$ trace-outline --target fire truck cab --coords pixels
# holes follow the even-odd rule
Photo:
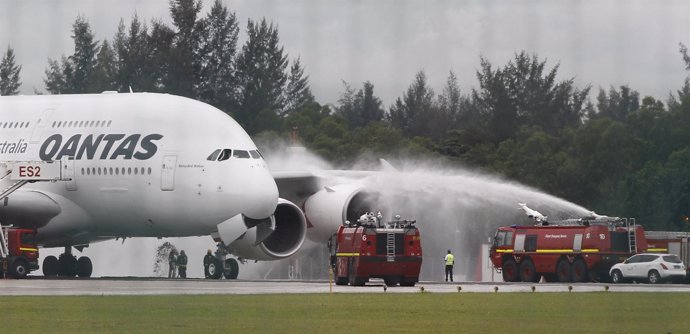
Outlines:
[[[546,281],[565,282],[608,281],[608,270],[615,264],[640,251],[646,251],[647,243],[643,228],[635,224],[634,219],[616,218],[607,221],[579,219],[560,222],[560,224],[543,223],[535,226],[517,226],[501,227],[496,231],[490,253],[490,258],[495,268],[501,272],[505,282],[538,282],[543,276]]]
[[[25,278],[30,272],[39,268],[38,261],[39,254],[37,245],[32,242],[32,238],[34,237],[36,232],[32,229],[16,228],[6,226],[2,226],[0,236],[0,273],[3,277],[8,274],[15,278]]]
[[[416,221],[404,220],[398,220],[383,224],[372,215],[367,219],[360,219],[357,223],[341,226],[332,240],[334,240],[331,249],[331,259],[336,285],[345,285],[362,286],[372,278],[382,278],[387,286],[394,286],[398,284],[402,286],[413,286],[418,282],[422,261],[422,250],[419,229],[414,225]]]

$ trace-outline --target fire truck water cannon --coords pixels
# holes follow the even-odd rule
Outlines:
[[[419,274],[421,270],[422,256],[421,237],[415,220],[403,220],[397,215],[393,221],[383,223],[381,214],[366,213],[355,223],[341,226],[333,237],[334,242],[330,242],[331,264],[334,270],[335,281],[336,285],[347,285],[360,286],[365,284],[371,278],[382,278],[387,286],[394,286],[398,284],[405,286],[414,286],[419,280]]]

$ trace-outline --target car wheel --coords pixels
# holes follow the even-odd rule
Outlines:
[[[661,279],[659,273],[655,270],[651,270],[648,274],[648,282],[651,284],[657,284],[661,282]]]
[[[622,274],[619,270],[614,270],[611,274],[611,281],[615,284],[623,283],[624,281]]]

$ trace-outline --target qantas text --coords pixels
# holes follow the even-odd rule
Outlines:
[[[150,134],[142,137],[141,133],[128,135],[122,134],[113,134],[89,135],[85,136],[78,134],[63,140],[63,136],[59,134],[54,134],[46,139],[42,144],[39,152],[41,160],[48,161],[55,160],[59,160],[65,157],[72,157],[75,159],[93,159],[99,151],[98,159],[119,159],[117,158],[144,160],[148,159],[155,155],[158,148],[155,142],[163,138],[162,134]]]

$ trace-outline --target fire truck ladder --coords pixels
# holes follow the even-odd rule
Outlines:
[[[10,226],[1,226],[0,224],[0,258],[6,258],[9,256],[8,239],[8,227]]]
[[[387,233],[387,256],[389,259],[394,258],[395,254],[395,239],[396,234],[394,233]]]
[[[634,254],[637,253],[636,236],[636,223],[635,218],[627,218],[629,219],[625,219],[626,227],[628,233],[629,249],[630,253]]]

